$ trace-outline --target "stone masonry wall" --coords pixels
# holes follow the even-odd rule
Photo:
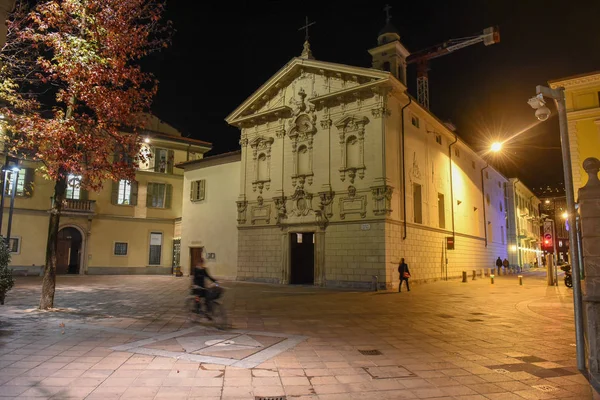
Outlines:
[[[238,229],[238,280],[274,283],[281,283],[283,265],[282,258],[282,235],[281,230],[277,227],[251,228],[249,229]]]
[[[385,243],[384,238],[385,230],[385,222],[380,222],[332,224],[327,227],[325,242],[325,278],[326,286],[333,287],[348,287],[365,288],[370,287],[373,275],[378,275],[381,288],[385,287]]]
[[[403,225],[393,223],[386,223],[385,241],[386,245],[386,269],[387,283],[397,287],[399,279],[396,264],[403,257],[409,266],[411,274],[411,282],[417,281],[422,282],[446,279],[445,254],[445,238],[452,235],[447,233],[424,229],[408,225],[406,240],[402,240]],[[506,244],[490,242],[486,249],[484,239],[462,236],[457,234],[455,240],[455,250],[447,250],[448,264],[448,278],[458,278],[462,276],[462,271],[466,271],[470,277],[472,270],[486,269],[495,267],[495,260],[499,255],[503,260],[507,255]]]

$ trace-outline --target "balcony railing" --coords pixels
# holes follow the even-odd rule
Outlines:
[[[86,214],[91,214],[95,213],[95,204],[97,201],[93,200],[64,199],[62,210],[65,212],[81,213]],[[54,207],[54,197],[51,200],[51,206]]]

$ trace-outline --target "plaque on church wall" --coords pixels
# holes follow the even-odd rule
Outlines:
[[[366,231],[366,230],[370,230],[371,228],[370,224],[362,224],[361,226],[361,230]]]

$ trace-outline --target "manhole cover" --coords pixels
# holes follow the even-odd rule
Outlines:
[[[536,385],[532,387],[543,392],[550,392],[558,390],[556,389],[558,388],[548,385]]]
[[[382,353],[378,350],[359,350],[360,353],[364,355],[382,355]]]
[[[267,397],[259,396],[255,396],[255,400],[287,400],[287,397],[285,396],[275,396]]]
[[[481,319],[468,319],[465,321],[472,322],[483,322],[483,320]]]
[[[501,368],[499,369],[494,369],[494,372],[503,374],[507,374],[511,372],[505,369],[501,369]]]

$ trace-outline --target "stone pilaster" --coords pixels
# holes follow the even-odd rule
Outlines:
[[[596,391],[600,393],[600,182],[598,178],[598,172],[600,168],[600,161],[595,158],[588,158],[583,163],[584,169],[589,176],[587,184],[579,190],[578,196],[581,222],[582,244],[584,263],[585,279],[582,286],[585,317],[585,335],[588,349],[587,360],[590,377],[590,382]]]

